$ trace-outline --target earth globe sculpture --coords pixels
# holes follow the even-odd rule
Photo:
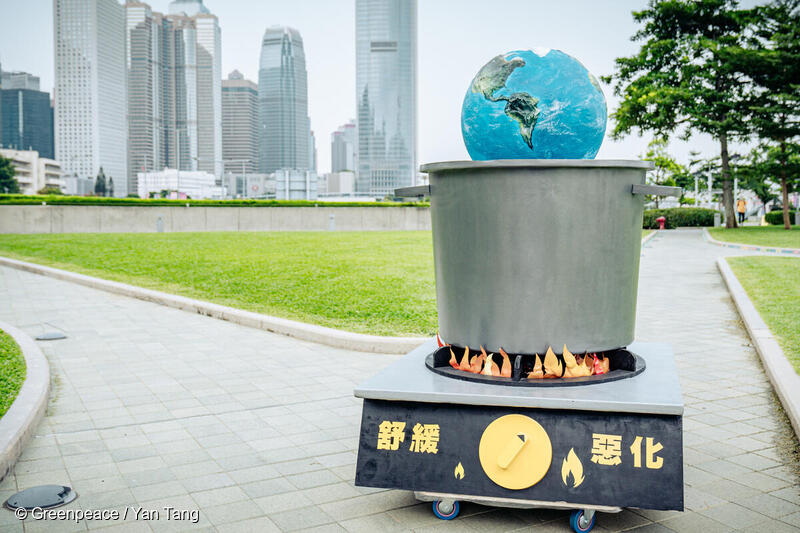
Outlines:
[[[607,120],[607,108],[605,98],[597,79],[576,59],[562,51],[543,48],[514,51],[493,58],[481,68],[474,78],[464,98],[461,119],[462,133],[467,150],[473,160],[513,159],[591,159],[595,157],[604,138]]]

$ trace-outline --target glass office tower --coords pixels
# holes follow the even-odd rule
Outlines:
[[[114,178],[116,196],[124,196],[127,192],[127,104],[125,18],[123,7],[115,0],[53,0],[54,14],[55,84],[55,145],[56,159],[61,162],[65,174],[83,177],[94,177],[102,166],[106,175]]]
[[[417,144],[416,118],[417,96],[417,0],[356,0],[356,77],[358,128],[358,172],[355,190],[381,196],[392,192],[395,187],[414,185],[417,165],[416,157]]]
[[[260,125],[259,129],[260,149],[260,173],[270,173],[280,169],[290,169],[305,170],[309,168],[309,147],[310,129],[308,115],[307,77],[302,37],[294,28],[274,26],[266,29],[262,41],[258,84]]]

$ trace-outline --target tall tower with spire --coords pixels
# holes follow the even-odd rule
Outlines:
[[[307,77],[302,37],[297,30],[289,27],[274,26],[266,29],[262,41],[258,81],[260,126],[259,130],[260,148],[260,172],[269,173],[279,169],[308,170],[310,162],[309,151],[310,129],[308,113]]]

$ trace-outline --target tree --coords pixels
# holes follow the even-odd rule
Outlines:
[[[102,166],[101,166],[99,170],[98,174],[96,178],[94,190],[95,194],[101,196],[105,196],[106,190],[106,181],[104,172]]]
[[[734,139],[747,137],[750,132],[747,120],[747,85],[742,75],[725,60],[728,49],[741,46],[746,21],[734,0],[651,0],[646,10],[633,13],[634,20],[645,25],[631,37],[635,41],[644,41],[638,54],[616,59],[616,74],[602,78],[607,84],[615,80],[614,93],[622,98],[619,108],[612,114],[615,124],[612,134],[617,139],[635,130],[663,136],[678,131],[680,138],[687,139],[697,132],[709,134],[719,142],[723,196],[727,227],[737,227],[734,212],[728,145]]]
[[[649,182],[658,185],[665,185],[676,186],[678,178],[682,178],[688,174],[686,169],[675,160],[667,151],[669,139],[656,137],[648,145],[648,150],[643,160],[652,161],[654,165],[654,170],[650,172],[648,178]],[[655,198],[655,207],[658,208],[658,195]]]
[[[108,183],[108,192],[107,196],[112,197],[114,196],[114,185],[113,178],[109,176]]]
[[[59,187],[51,185],[47,185],[40,189],[35,193],[38,195],[64,195],[63,191]]]
[[[759,6],[748,12],[749,18],[754,29],[744,46],[732,48],[726,51],[726,60],[736,69],[746,74],[756,89],[750,99],[749,105],[751,125],[755,133],[773,146],[762,147],[769,161],[778,163],[777,168],[770,168],[770,176],[777,177],[781,187],[784,228],[790,229],[788,194],[793,180],[797,179],[796,170],[791,170],[790,159],[797,155],[791,141],[800,135],[800,0],[777,0],[765,6]]]
[[[12,160],[4,157],[0,154],[0,193],[20,193],[19,185],[15,177],[15,168],[12,163]]]
[[[748,162],[737,169],[737,176],[740,180],[742,187],[753,191],[764,204],[777,198],[773,191],[774,185],[779,185],[783,196],[783,204],[784,212],[788,212],[788,193],[793,191],[800,190],[800,144],[794,143],[786,143],[782,149],[779,145],[761,144],[753,149],[748,158]]]

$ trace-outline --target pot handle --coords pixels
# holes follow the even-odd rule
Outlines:
[[[419,197],[430,196],[430,185],[418,185],[420,186],[415,186],[399,188],[394,190],[394,195],[400,197]]]
[[[654,185],[637,184],[633,184],[631,188],[631,193],[635,195],[645,195],[668,196],[680,197],[683,188],[678,187]]]

